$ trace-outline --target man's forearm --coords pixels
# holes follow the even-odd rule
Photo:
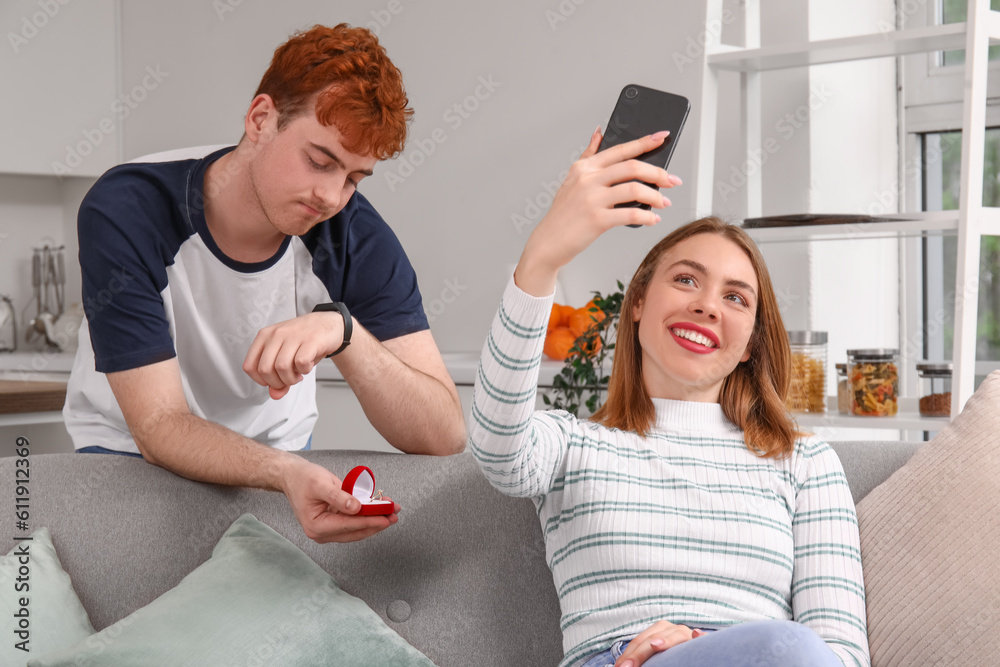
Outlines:
[[[262,445],[222,426],[188,413],[171,413],[141,427],[140,432],[132,432],[138,447],[147,461],[189,479],[225,485],[251,487],[284,492],[284,481],[288,467],[295,464],[295,456],[286,452]]]
[[[369,421],[391,445],[407,453],[445,455],[462,451],[466,438],[465,424],[460,401],[452,383],[450,387],[437,378],[409,366],[361,327],[357,327],[349,352],[334,357],[338,367],[357,397]]]

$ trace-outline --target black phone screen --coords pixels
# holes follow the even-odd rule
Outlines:
[[[651,151],[640,155],[638,159],[662,168],[667,167],[690,109],[690,103],[687,98],[677,95],[630,83],[622,89],[605,131],[598,151],[665,130],[671,132],[662,145]],[[638,207],[648,210],[650,206],[636,202],[628,202],[615,207]],[[656,185],[644,183],[651,188]]]

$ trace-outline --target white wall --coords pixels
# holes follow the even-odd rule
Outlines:
[[[898,154],[896,96],[896,70],[894,58],[815,67],[811,72],[811,85],[821,101],[812,112],[811,211],[834,212],[875,215],[898,212]],[[810,321],[814,329],[830,331],[830,361],[846,361],[847,348],[899,347],[899,243],[896,239],[864,240],[812,243],[811,301]],[[815,40],[878,32],[881,27],[895,24],[893,1],[854,0],[846,12],[843,3],[836,6],[814,0],[810,4],[810,31]],[[835,393],[835,382],[830,378],[831,393]],[[913,359],[902,364],[912,368]]]
[[[124,134],[125,158],[182,145],[235,141],[240,136],[244,111],[275,47],[296,30],[317,23],[371,24],[402,73],[416,116],[403,158],[380,165],[362,189],[396,230],[416,267],[435,336],[444,351],[479,350],[509,271],[548,202],[547,183],[555,185],[596,127],[605,124],[622,85],[637,82],[696,98],[701,74],[697,67],[677,68],[671,63],[671,51],[701,29],[703,11],[688,3],[645,0],[624,5],[592,2],[517,0],[501,3],[373,1],[335,3],[307,0],[278,5],[246,2],[221,15],[203,0],[181,0],[172,3],[126,4],[123,9],[123,78],[135,78],[149,65],[158,66],[170,76],[127,121]],[[650,246],[670,228],[688,219],[690,187],[673,194],[675,207],[658,230],[616,230],[563,271],[567,300],[583,305],[592,289],[611,290],[616,279],[627,277]],[[684,179],[694,144],[682,138],[672,166]],[[445,141],[436,144],[430,137],[439,128]],[[454,105],[464,106],[463,117],[455,112]]]
[[[567,301],[583,304],[592,289],[611,290],[616,279],[626,279],[650,246],[666,232],[694,215],[692,162],[701,74],[698,43],[706,31],[703,2],[648,0],[612,4],[578,0],[514,0],[504,3],[392,0],[261,2],[181,0],[169,3],[122,2],[120,88],[128,91],[153,67],[162,77],[122,123],[122,154],[125,159],[180,146],[237,141],[245,109],[275,47],[296,30],[318,23],[372,25],[402,72],[416,114],[407,151],[401,159],[380,165],[363,190],[399,234],[415,265],[440,348],[447,351],[478,351],[510,268],[547,203],[552,188],[596,127],[605,123],[621,86],[634,81],[689,96],[695,107],[670,168],[686,181],[670,195],[675,205],[658,228],[610,232],[562,273]],[[781,150],[769,156],[764,171],[764,206],[767,213],[859,210],[894,173],[894,101],[884,68],[869,77],[863,69],[828,74],[821,69],[765,74],[763,136],[777,138]],[[92,179],[0,176],[0,245],[0,292],[13,293],[20,309],[30,300],[30,248],[46,239],[75,246],[75,210]],[[827,244],[810,254],[802,244],[764,246],[790,328],[827,328],[833,334],[859,306],[827,303],[829,282],[839,285],[845,251]],[[871,31],[892,0],[852,0],[850,13],[841,2],[783,0],[762,4],[764,45],[842,33]],[[745,215],[745,196],[733,174],[748,166],[740,141],[736,75],[723,75],[715,185],[735,184],[737,192],[717,201],[716,213],[736,221]],[[867,268],[861,282],[879,281],[878,295],[891,294],[886,284],[895,279],[887,253],[876,250],[874,275]],[[824,81],[838,93],[794,125],[783,119],[810,105],[811,90]],[[892,324],[880,324],[864,341],[837,340],[836,345],[887,344]],[[739,43],[740,20],[723,26],[724,40]],[[70,272],[69,301],[79,300],[79,276]],[[439,127],[447,139],[430,150],[429,138]],[[894,316],[893,303],[877,301],[873,308]],[[723,5],[739,15],[740,1],[726,0]],[[466,104],[466,119],[448,110]],[[480,80],[494,81],[487,96]],[[400,175],[402,182],[388,183],[388,174]],[[403,166],[421,161],[410,174]],[[689,65],[678,54],[696,57]]]
[[[720,76],[719,127],[714,184],[714,212],[725,219],[737,221],[747,217],[747,198],[746,175],[761,172],[763,212],[768,215],[810,212],[810,116],[799,111],[809,102],[809,71],[800,69],[765,72],[761,76],[762,117],[761,140],[770,149],[752,157],[743,148],[742,119],[740,113],[739,75],[723,71]],[[802,277],[810,275],[810,258],[805,243],[762,244],[761,248],[776,288],[784,321],[788,329],[809,329],[809,282]],[[761,46],[803,42],[808,39],[808,4],[797,0],[761,3]],[[738,19],[723,32],[724,43],[742,45],[743,22]],[[742,11],[736,2],[724,5],[739,15]],[[787,117],[790,113],[794,119],[791,123]]]

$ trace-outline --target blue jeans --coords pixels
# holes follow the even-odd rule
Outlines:
[[[109,449],[98,446],[88,446],[76,450],[76,453],[92,453],[109,454],[129,456],[142,458],[141,454],[129,452],[123,452]],[[301,451],[311,450],[312,435],[310,435],[309,439]]]
[[[130,452],[125,452],[113,450],[98,446],[89,446],[74,450],[78,453],[88,453],[109,454],[127,456],[142,458],[141,454]]]
[[[842,667],[841,661],[817,634],[806,626],[793,621],[765,620],[741,624],[713,632],[654,654],[644,663],[642,667]],[[609,650],[592,656],[582,667],[611,667],[625,650],[628,640],[617,641]]]

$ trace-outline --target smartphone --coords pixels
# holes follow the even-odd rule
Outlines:
[[[598,151],[643,137],[665,129],[671,133],[659,147],[636,158],[662,168],[667,167],[690,110],[690,101],[685,97],[630,83],[622,89],[605,131]],[[649,211],[651,206],[638,202],[627,202],[615,207],[638,207]],[[643,183],[655,189],[655,184]],[[643,225],[627,225],[631,227],[640,227]]]

